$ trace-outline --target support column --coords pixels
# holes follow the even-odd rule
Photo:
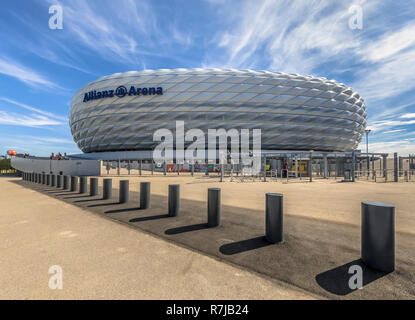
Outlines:
[[[352,182],[355,182],[355,174],[356,162],[356,158],[355,151],[352,151],[352,163],[351,176]]]
[[[326,180],[328,176],[328,161],[327,156],[328,155],[324,154],[323,159],[323,167],[324,173],[323,171],[324,177]]]
[[[310,158],[309,163],[309,169],[308,167],[309,175],[309,181],[312,182],[312,152],[310,152],[309,155]]]
[[[395,151],[394,156],[394,182],[398,182],[398,155]]]

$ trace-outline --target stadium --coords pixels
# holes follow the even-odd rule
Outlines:
[[[86,85],[75,94],[70,105],[69,123],[74,140],[84,153],[110,153],[126,151],[135,151],[146,152],[153,150],[159,142],[153,140],[153,133],[161,127],[174,131],[176,121],[180,120],[185,121],[186,129],[197,128],[207,132],[208,128],[239,129],[261,129],[262,150],[274,151],[279,150],[338,152],[355,149],[361,140],[365,130],[367,113],[364,101],[357,92],[341,83],[323,78],[276,72],[227,69],[162,69],[118,73],[103,77]]]

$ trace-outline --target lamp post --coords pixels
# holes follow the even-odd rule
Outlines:
[[[367,162],[367,169],[369,175],[370,166],[369,163],[368,145],[368,136],[371,131],[371,129],[365,129],[366,139],[366,146]]]

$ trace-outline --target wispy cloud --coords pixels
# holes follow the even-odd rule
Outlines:
[[[406,119],[411,118],[415,118],[415,113],[407,113],[399,117],[402,118]]]
[[[27,110],[33,111],[41,115],[45,115],[44,116],[53,118],[58,120],[67,121],[67,117],[60,116],[40,109],[14,100],[8,98],[2,97],[0,97],[0,100],[4,101],[23,108]]]
[[[0,124],[7,125],[23,126],[32,127],[39,127],[55,125],[61,125],[65,123],[43,116],[35,114],[29,115],[22,115],[17,113],[13,113],[0,110]]]
[[[0,57],[0,73],[17,79],[33,87],[61,88],[53,82],[49,80],[42,75],[28,67],[24,66],[17,62],[11,59],[4,57]]]

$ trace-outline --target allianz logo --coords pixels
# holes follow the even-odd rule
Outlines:
[[[90,91],[84,94],[83,102],[86,102],[92,100],[111,97],[117,96],[117,97],[121,98],[127,95],[129,96],[150,95],[163,95],[163,88],[161,87],[137,88],[132,85],[129,90],[124,86],[119,86],[115,90],[111,90],[95,91],[97,90]]]

